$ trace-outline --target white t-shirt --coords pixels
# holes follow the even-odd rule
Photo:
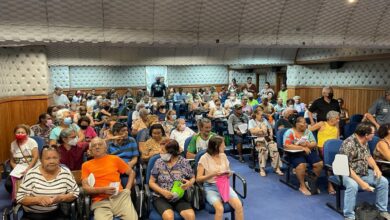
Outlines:
[[[14,160],[16,164],[23,164],[27,166],[28,166],[28,162],[23,158],[26,157],[29,162],[32,160],[32,151],[34,148],[38,148],[38,144],[37,143],[34,139],[30,138],[28,138],[28,139],[24,144],[20,145],[20,150],[17,143],[15,139],[11,144],[11,153],[13,156]],[[23,151],[23,155],[22,153]]]
[[[60,105],[64,106],[65,105],[70,104],[70,102],[67,96],[63,94],[59,95],[59,96],[55,94],[53,94],[53,100],[55,104],[56,105]]]
[[[193,130],[187,127],[186,127],[184,131],[179,131],[176,129],[173,130],[170,135],[170,139],[173,139],[177,141],[178,142],[182,152],[184,149],[185,140],[189,137],[193,136],[196,133]]]

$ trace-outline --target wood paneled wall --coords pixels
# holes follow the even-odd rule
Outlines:
[[[360,113],[367,113],[368,109],[374,102],[377,99],[385,94],[385,88],[362,88],[340,87],[333,87],[335,99],[339,98],[343,98],[345,103],[344,105],[349,111],[349,115]],[[307,104],[322,96],[322,87],[288,87],[288,93],[289,97],[294,97],[292,96],[298,95],[301,97],[301,101]]]
[[[46,112],[48,104],[48,96],[24,96],[22,97],[14,97],[4,98],[0,99],[0,135],[0,162],[2,162],[9,158],[10,144],[14,139],[13,128],[18,124],[26,124],[31,125],[36,124],[39,114]]]

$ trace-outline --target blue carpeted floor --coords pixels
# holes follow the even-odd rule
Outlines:
[[[321,178],[321,186],[322,194],[307,197],[283,184],[279,181],[279,177],[269,169],[267,177],[261,177],[245,164],[240,163],[233,158],[229,158],[233,170],[239,173],[246,178],[248,186],[248,193],[247,197],[244,201],[244,207],[245,219],[250,220],[260,219],[273,220],[318,220],[343,219],[342,216],[327,207],[325,202],[335,202],[335,197],[327,194],[325,188],[325,177]],[[10,205],[9,196],[4,189],[4,179],[0,184],[0,210]],[[375,201],[375,195],[371,193],[367,193],[363,192],[358,194],[358,200],[367,200],[372,203]],[[213,219],[213,216],[204,211],[196,212],[197,219],[206,220]]]

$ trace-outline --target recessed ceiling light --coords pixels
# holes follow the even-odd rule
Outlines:
[[[349,3],[353,3],[357,1],[355,0],[348,0]]]

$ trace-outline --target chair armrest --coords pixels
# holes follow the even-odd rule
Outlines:
[[[20,204],[16,204],[13,208],[12,210],[13,214],[13,219],[17,220],[18,219],[18,215],[19,211],[22,211],[22,205]]]
[[[77,219],[76,204],[76,200],[74,200],[70,205],[70,218],[73,219]]]
[[[385,165],[390,165],[390,161],[380,160],[376,160],[376,163],[387,164]]]
[[[91,197],[87,195],[85,195],[84,200],[85,216],[86,219],[90,219],[91,215]]]
[[[140,218],[142,217],[142,204],[144,197],[143,199],[143,195],[138,185],[135,185],[134,188],[135,193],[136,197],[136,200],[134,205],[137,212]]]
[[[290,150],[284,149],[285,152],[290,153],[299,153],[304,151],[302,150]]]
[[[245,179],[240,175],[237,173],[233,172],[233,189],[241,198],[245,199],[247,195],[247,184],[246,179]],[[236,178],[237,178],[242,182],[243,192],[242,194],[237,191],[236,188]]]
[[[150,210],[151,212],[152,202],[152,194],[150,189],[149,184],[145,184],[144,186],[145,190],[145,196],[146,204],[145,202],[146,208],[146,212],[144,216],[149,216]]]

